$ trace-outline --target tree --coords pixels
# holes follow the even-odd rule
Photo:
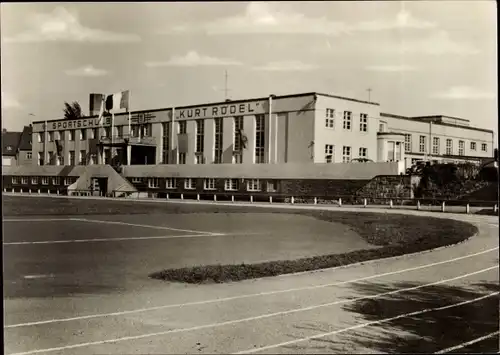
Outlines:
[[[83,117],[81,105],[76,101],[75,101],[71,104],[70,104],[66,102],[64,103],[65,107],[63,111],[64,113],[64,119],[76,119],[81,118]]]

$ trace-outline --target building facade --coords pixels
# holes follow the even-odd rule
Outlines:
[[[24,127],[22,132],[9,132],[5,130],[2,133],[2,166],[31,165],[32,161],[32,125]]]
[[[404,161],[407,168],[418,160],[459,161],[469,160],[476,161],[493,156],[493,131],[471,127],[467,120],[443,116],[421,117],[406,117],[383,113],[377,103],[318,93],[304,93],[190,106],[121,113],[105,116],[101,122],[96,116],[73,120],[56,120],[33,123],[32,159],[38,165],[76,165],[99,164],[147,165],[176,164],[196,165],[203,164],[241,164],[245,166],[256,164],[312,163],[347,163],[359,160],[379,162]]]

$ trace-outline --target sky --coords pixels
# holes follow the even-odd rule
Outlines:
[[[110,94],[129,89],[131,110],[142,110],[223,101],[225,97],[225,70],[228,74],[228,98],[239,99],[313,91],[379,102],[382,112],[411,116],[440,114],[469,119],[472,126],[498,130],[496,27],[496,2],[492,0],[471,1],[424,1],[224,2],[102,3],[1,3],[0,8],[2,127],[11,130],[20,130],[32,121],[60,119],[65,102],[79,101],[86,115],[89,109],[89,93]]]

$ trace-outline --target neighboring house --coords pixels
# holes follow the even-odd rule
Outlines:
[[[34,160],[37,158],[32,156],[32,126],[25,126],[21,135],[19,144],[18,149],[17,161],[18,165],[30,165],[37,162]]]
[[[3,129],[2,134],[2,166],[13,166],[17,165],[17,154],[22,132],[9,132]]]

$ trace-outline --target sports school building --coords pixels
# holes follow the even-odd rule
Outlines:
[[[291,95],[266,97],[182,107],[148,110],[115,114],[113,123],[110,116],[106,116],[100,126],[97,116],[71,121],[62,119],[43,122],[33,122],[33,153],[34,163],[40,165],[67,165],[110,164],[114,158],[124,165],[193,164],[240,164],[245,165],[264,164],[309,163],[348,163],[359,158],[379,162],[404,162],[405,169],[418,160],[457,161],[479,161],[493,156],[493,130],[471,127],[468,120],[444,116],[406,117],[381,112],[380,104],[355,99],[318,93],[303,93]]]

